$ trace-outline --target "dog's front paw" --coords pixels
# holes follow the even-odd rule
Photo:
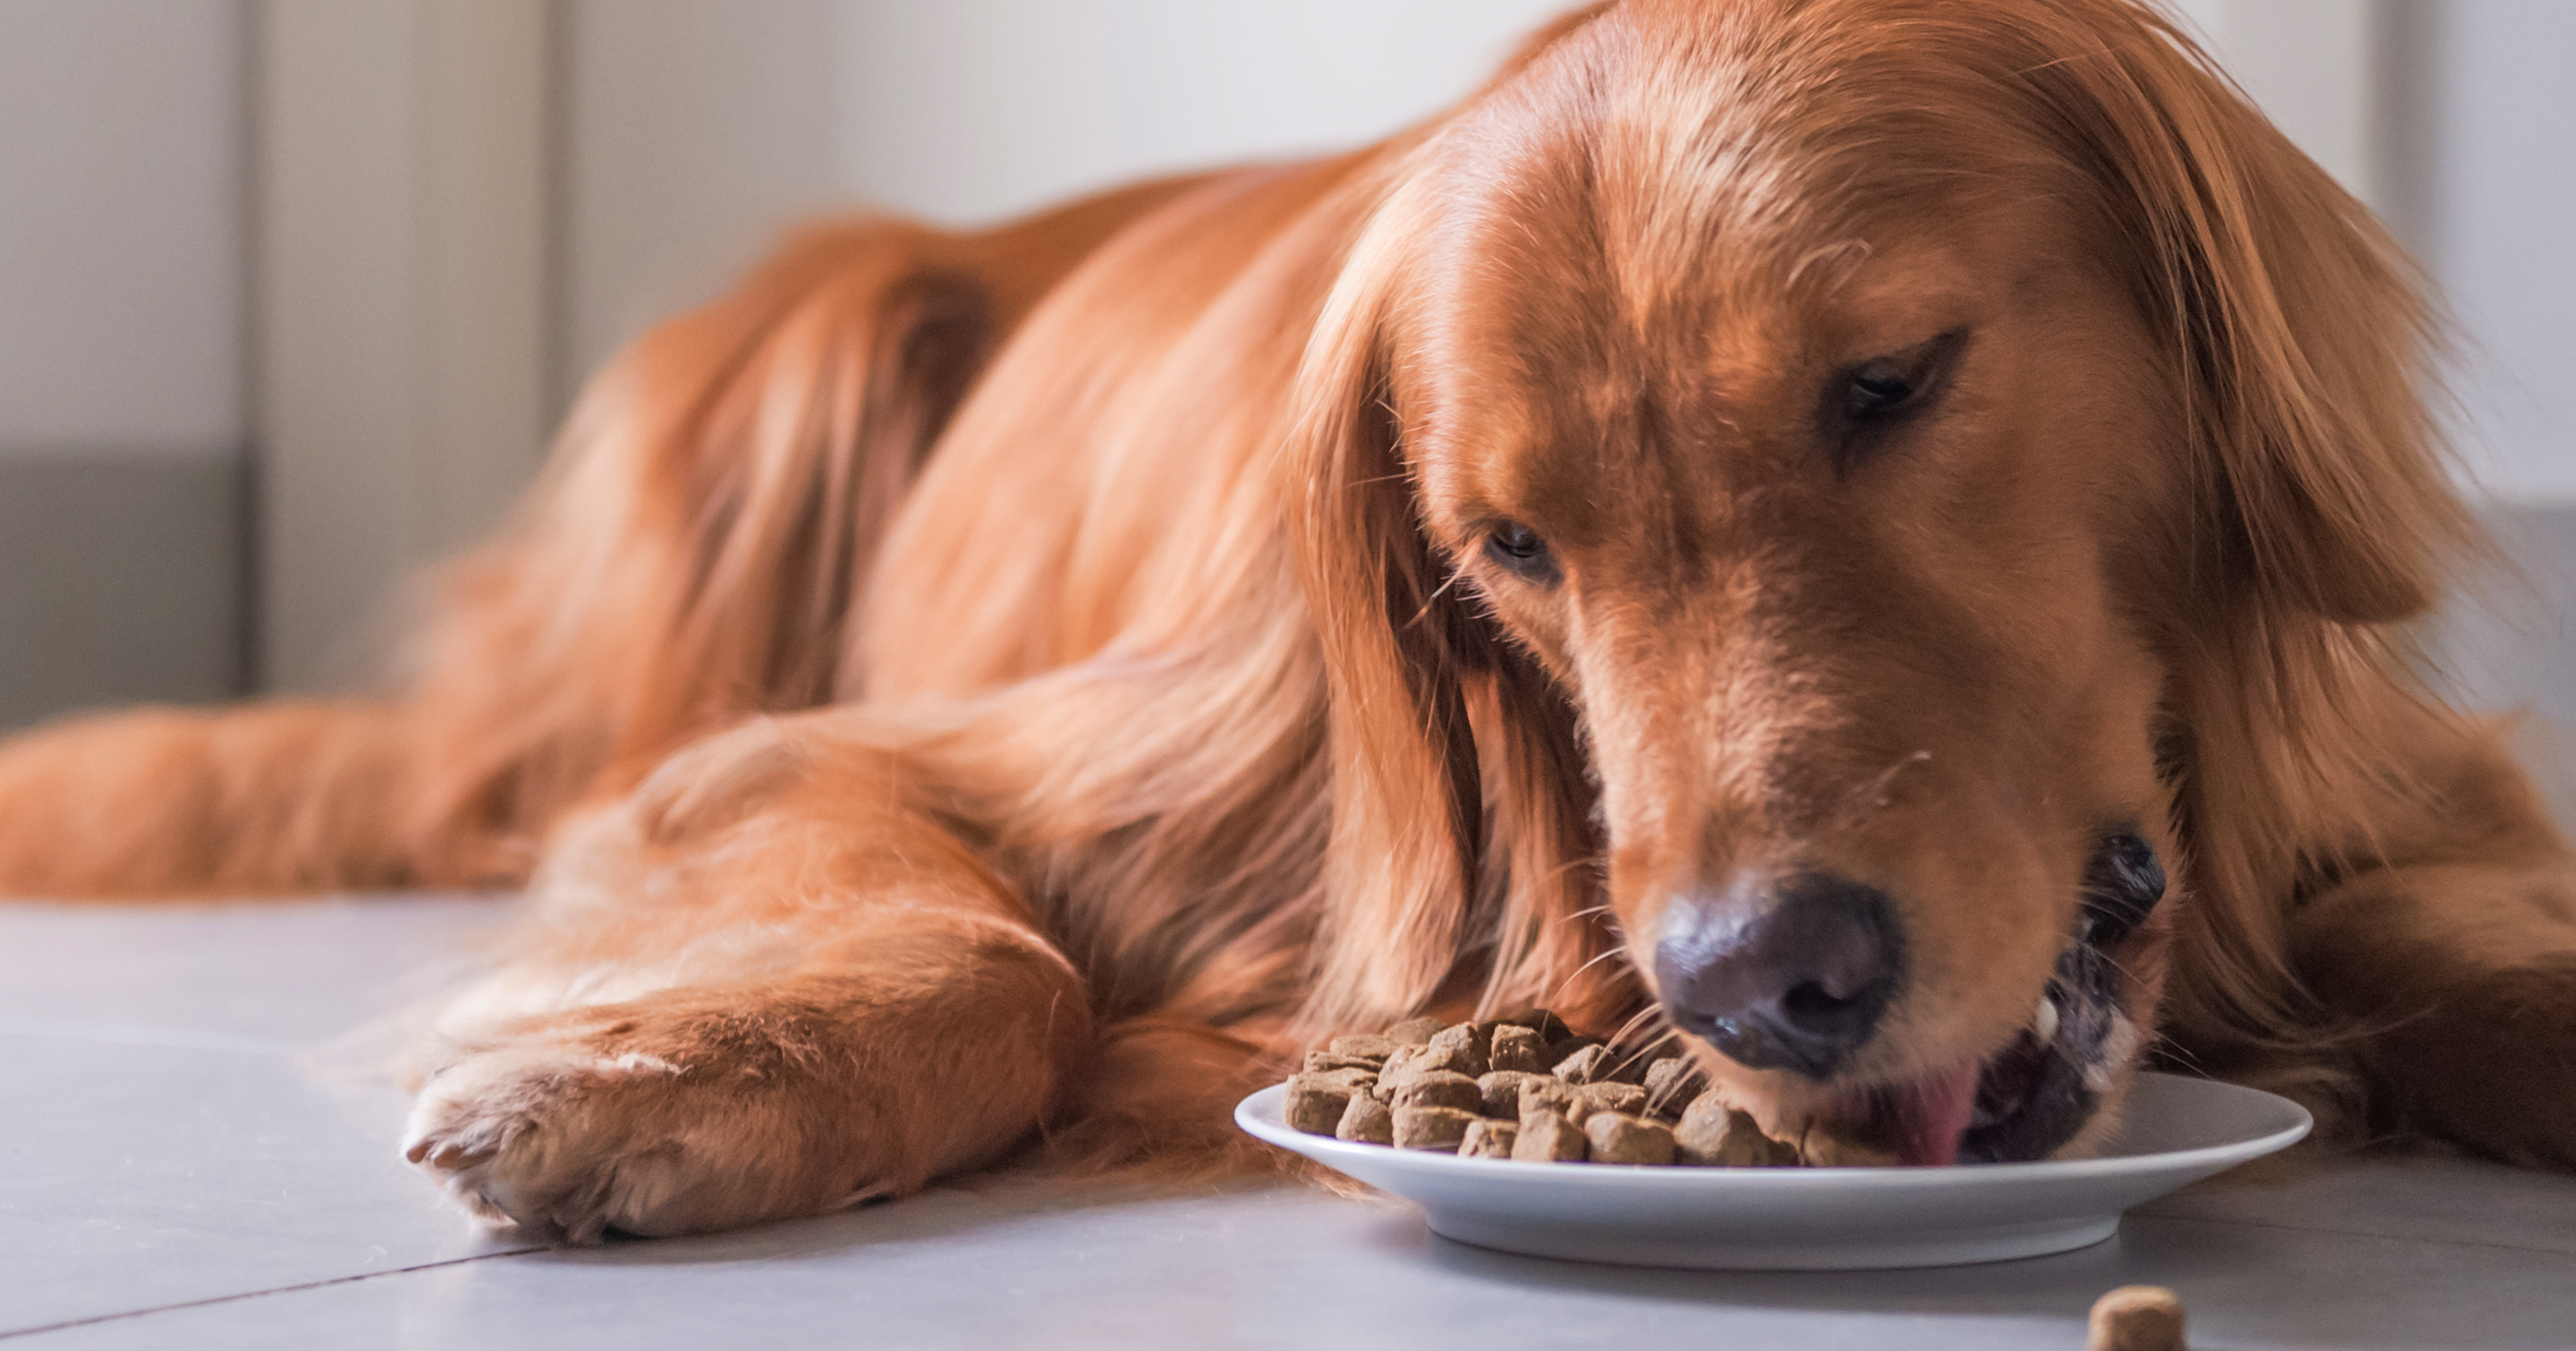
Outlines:
[[[612,1226],[644,1232],[682,1165],[675,1142],[638,1138],[658,1084],[686,1073],[680,1066],[647,1056],[602,1057],[573,1045],[539,1041],[466,1051],[431,1076],[414,1105],[403,1152],[481,1220],[551,1242],[594,1243]]]
[[[611,1037],[535,1033],[458,1049],[424,1084],[402,1143],[405,1155],[484,1222],[552,1243],[595,1244],[610,1230],[642,1236],[703,1232],[825,1210],[856,1198],[819,1175],[798,1111],[781,1109],[779,1083],[746,1094],[721,1065],[690,1063],[617,1046]]]

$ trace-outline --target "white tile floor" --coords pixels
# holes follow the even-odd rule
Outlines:
[[[0,1336],[34,1348],[175,1347],[1050,1347],[1565,1347],[1620,1343],[1725,1348],[2078,1348],[2091,1298],[2132,1280],[2174,1285],[2189,1301],[2200,1348],[2576,1348],[2576,1180],[2446,1160],[2343,1160],[2265,1185],[2214,1183],[2134,1212],[2115,1241],[2058,1258],[1925,1272],[1758,1276],[1627,1271],[1496,1255],[1430,1237],[1414,1211],[1291,1189],[1188,1196],[1082,1195],[1021,1184],[950,1190],[861,1212],[726,1237],[550,1253],[478,1236],[393,1157],[402,1096],[369,1070],[371,1041],[342,1034],[419,997],[507,917],[507,903],[445,897],[208,908],[0,906]]]

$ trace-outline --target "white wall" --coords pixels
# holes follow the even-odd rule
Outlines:
[[[259,154],[256,347],[262,557],[260,670],[270,688],[308,691],[342,688],[373,672],[390,626],[386,602],[409,576],[487,535],[541,461],[553,419],[549,106],[549,8],[532,0],[261,0],[256,35],[260,87],[252,133]]]
[[[2385,210],[2388,179],[2375,111],[2383,29],[2379,16],[2384,0],[2173,0],[2173,6],[2255,101],[2287,135],[2359,197]]]
[[[1328,151],[1365,143],[1437,110],[1484,80],[1528,31],[1572,7],[1571,0],[1308,0],[1295,4],[1227,4],[1196,0],[952,1],[937,5],[851,5],[840,40],[846,74],[841,180],[866,194],[945,220],[984,220],[1151,172]]]
[[[2576,504],[2576,414],[2567,385],[2576,365],[2576,121],[2576,4],[2565,0],[2419,0],[2409,34],[2421,71],[2422,169],[2416,245],[2450,297],[2468,341],[2455,383],[2465,414],[2458,440],[2471,472],[2496,497]]]
[[[1214,0],[728,0],[571,0],[568,369],[586,373],[653,319],[717,289],[798,216],[863,202],[954,223],[994,219],[1086,190],[1153,173],[1356,145],[1395,130],[1470,90],[1528,29],[1568,7],[1568,0],[1311,0],[1291,5]]]
[[[2576,255],[2565,242],[2576,213],[2576,109],[2566,64],[2576,49],[2576,4],[2566,0],[2176,0],[2254,99],[2318,161],[2396,224],[2453,307],[2462,340],[2450,380],[2459,405],[2452,436],[2474,496],[2504,502],[2576,503],[2576,418],[2557,388],[2568,363],[2576,305]]]
[[[235,0],[0,0],[0,455],[238,456],[244,437],[241,11]]]

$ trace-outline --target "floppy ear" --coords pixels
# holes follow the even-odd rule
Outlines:
[[[2417,690],[2404,631],[2378,627],[2421,613],[2435,598],[2447,558],[2479,538],[2446,473],[2425,403],[2432,322],[2412,266],[2366,209],[2285,139],[2187,40],[2146,6],[2123,0],[2044,0],[2019,14],[2034,40],[2013,65],[2096,188],[2104,227],[2124,234],[2139,299],[2165,332],[2186,398],[2198,537],[2172,551],[2189,573],[2154,580],[2170,611],[2163,764],[2193,901],[2177,931],[2167,1018],[2209,1064],[2229,1046],[2273,1053],[2317,1034],[2290,963],[2286,897],[2374,841],[2373,813],[2428,811],[2441,791],[2402,751],[2437,723]]]
[[[1461,946],[1484,829],[1479,765],[1460,686],[1463,657],[1448,606],[1433,604],[1443,572],[1415,522],[1411,481],[1399,455],[1379,331],[1381,297],[1347,272],[1308,351],[1299,383],[1300,426],[1289,468],[1299,486],[1295,526],[1305,590],[1328,673],[1333,792],[1331,830],[1325,866],[1326,928],[1310,1015],[1320,1026],[1347,1025],[1419,1008],[1440,988]]]
[[[2129,233],[2143,302],[2172,337],[2188,389],[2203,521],[2212,524],[2202,558],[2253,580],[2268,595],[2332,621],[2379,624],[2421,613],[2435,596],[2444,553],[2475,536],[2446,476],[2425,405],[2430,320],[2411,264],[2368,210],[2291,144],[2180,34],[2141,5],[2071,5],[2080,28],[2058,50],[2086,53],[2028,73],[2092,152],[2109,223]]]
[[[1530,658],[1504,638],[1423,531],[1390,383],[1383,283],[1391,233],[1383,219],[1353,256],[1309,348],[1298,386],[1299,428],[1288,460],[1304,589],[1328,674],[1333,793],[1321,959],[1306,1019],[1317,1028],[1358,1025],[1415,1011],[1434,999],[1474,999],[1486,1010],[1551,1001],[1571,1017],[1608,1013],[1620,972],[1591,962],[1611,939],[1588,915],[1598,897],[1589,790],[1571,706]]]

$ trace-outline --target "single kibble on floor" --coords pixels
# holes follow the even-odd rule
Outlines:
[[[1361,1087],[1344,1077],[1328,1074],[1300,1074],[1290,1078],[1284,1109],[1285,1120],[1292,1128],[1312,1134],[1333,1134],[1354,1095],[1366,1096]]]
[[[1388,1101],[1399,1110],[1410,1107],[1437,1107],[1452,1108],[1472,1114],[1481,1112],[1484,1102],[1483,1093],[1478,1081],[1465,1075],[1448,1071],[1430,1071],[1409,1076],[1396,1085],[1388,1095]]]
[[[1562,1114],[1542,1108],[1523,1115],[1510,1157],[1516,1161],[1544,1163],[1557,1162],[1582,1162],[1587,1156],[1588,1142],[1582,1130]]]
[[[1528,1072],[1509,1070],[1493,1070],[1479,1077],[1477,1081],[1482,1098],[1481,1114],[1492,1118],[1517,1119],[1520,1111],[1521,1084],[1542,1077]]]
[[[1544,1044],[1536,1032],[1528,1028],[1507,1024],[1494,1026],[1487,1051],[1489,1072],[1511,1071],[1538,1072],[1544,1068],[1540,1057]]]
[[[1516,1122],[1480,1118],[1469,1125],[1458,1150],[1461,1157],[1506,1159],[1511,1158],[1520,1128]]]
[[[1447,1050],[1457,1062],[1456,1071],[1475,1077],[1489,1071],[1488,1052],[1491,1024],[1461,1024],[1434,1034],[1428,1044],[1433,1050]]]
[[[1600,1111],[1587,1118],[1583,1126],[1591,1162],[1642,1165],[1671,1165],[1675,1158],[1675,1138],[1671,1129],[1659,1122],[1618,1112]]]
[[[1581,1097],[1591,1102],[1596,1109],[1613,1111],[1631,1115],[1645,1115],[1648,1098],[1648,1091],[1641,1086],[1609,1081],[1578,1085],[1575,1091]]]
[[[1401,1022],[1388,1029],[1383,1035],[1391,1041],[1400,1044],[1426,1044],[1434,1034],[1444,1029],[1447,1025],[1437,1018],[1422,1017]]]
[[[2176,1293],[2168,1288],[2138,1285],[2116,1288],[2099,1297],[2090,1313],[2087,1351],[2185,1351],[2185,1310]]]
[[[1571,1053],[1553,1065],[1551,1072],[1558,1078],[1570,1084],[1587,1084],[1606,1077],[1610,1054],[1605,1046],[1589,1045]]]
[[[1384,1102],[1366,1093],[1356,1093],[1350,1097],[1348,1106],[1333,1132],[1338,1138],[1347,1141],[1389,1145],[1393,1143],[1394,1122],[1391,1108]]]
[[[1545,1076],[1530,1076],[1521,1081],[1517,1115],[1524,1119],[1538,1111],[1552,1112],[1578,1123],[1594,1109],[1593,1101],[1576,1091],[1576,1087]]]
[[[1382,1065],[1397,1048],[1400,1043],[1386,1036],[1378,1034],[1351,1034],[1334,1037],[1327,1048],[1334,1055],[1369,1061]]]
[[[1393,1110],[1393,1144],[1400,1149],[1450,1152],[1456,1150],[1463,1140],[1469,1126],[1480,1118],[1467,1111],[1436,1107],[1399,1107]]]
[[[1678,1154],[1683,1162],[1697,1166],[1752,1167],[1776,1166],[1795,1162],[1795,1150],[1765,1137],[1753,1117],[1732,1107],[1713,1093],[1704,1093],[1685,1110],[1674,1131]]]

